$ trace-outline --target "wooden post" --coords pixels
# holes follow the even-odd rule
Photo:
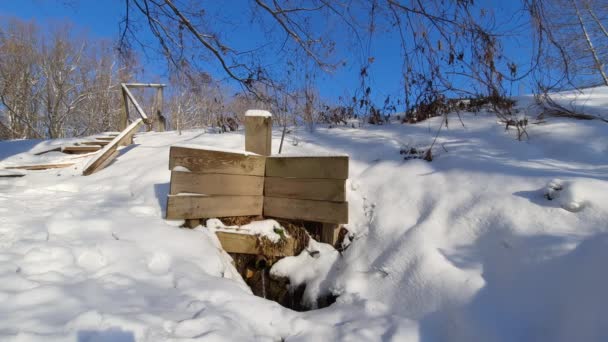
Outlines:
[[[259,110],[248,110],[245,115],[245,147],[246,151],[255,153],[266,156],[271,155],[271,144],[272,122],[271,114],[267,111]]]
[[[162,86],[157,88],[156,99],[157,106],[156,111],[156,130],[159,132],[164,132],[166,129],[166,120],[164,116],[162,115],[163,101],[163,90]]]
[[[126,93],[124,89],[121,88],[122,92],[124,107],[124,109],[121,117],[119,123],[119,128],[121,131],[125,129],[128,125],[129,110],[128,107],[128,98]]]
[[[337,243],[338,237],[340,230],[340,226],[339,224],[329,223],[323,223],[322,226],[321,234],[320,238],[321,242],[329,244],[335,247],[336,243]]]

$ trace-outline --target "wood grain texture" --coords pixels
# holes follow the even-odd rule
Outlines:
[[[262,196],[264,188],[264,177],[258,176],[221,174],[209,174],[190,172],[172,171],[170,185],[170,194],[189,193],[193,193],[211,195],[253,195]]]
[[[347,156],[271,156],[266,158],[266,176],[271,177],[278,177],[313,178],[348,179],[348,164],[349,160]]]
[[[264,184],[264,195],[274,197],[280,197],[329,201],[342,202],[346,200],[345,189],[345,180],[339,179],[303,178],[291,178],[265,177]]]
[[[216,173],[246,175],[263,176],[265,168],[265,157],[263,156],[212,150],[207,150],[203,148],[192,148],[188,147],[172,146],[170,150],[169,170],[177,166],[182,166],[193,172],[208,173]]]
[[[214,196],[192,195],[168,195],[166,219],[187,219],[210,218],[238,216],[256,216],[262,214],[263,204],[263,196]]]
[[[117,148],[126,141],[130,141],[143,121],[142,119],[137,119],[116,137],[93,157],[85,167],[83,171],[83,175],[90,175],[102,169],[106,166],[118,155]]]
[[[245,116],[245,150],[251,152],[266,156],[271,154],[272,117],[254,116]]]
[[[295,219],[319,222],[332,223],[348,223],[348,202],[335,202],[284,198],[264,196],[264,206],[263,215],[269,217],[274,217],[290,219]]]
[[[253,235],[220,231],[217,231],[216,234],[224,250],[229,253],[248,254],[258,255],[263,254],[257,243],[257,236]],[[285,246],[280,250],[272,251],[275,252],[268,256],[294,256],[294,243],[293,239],[289,238]]]

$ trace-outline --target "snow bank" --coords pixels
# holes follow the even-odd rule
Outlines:
[[[485,341],[604,341],[608,336],[606,315],[608,278],[603,261],[608,258],[608,125],[599,121],[579,121],[550,118],[544,123],[527,127],[530,139],[521,143],[490,114],[463,114],[465,127],[453,124],[439,135],[434,162],[404,159],[399,153],[401,146],[430,146],[441,118],[414,125],[391,124],[378,127],[318,129],[314,134],[298,133],[296,144],[283,144],[284,152],[298,154],[321,153],[350,155],[348,187],[350,246],[341,254],[322,244],[292,258],[285,258],[271,269],[274,275],[288,277],[293,284],[307,283],[306,300],[328,293],[338,295],[336,303],[325,309],[298,313],[251,295],[209,228],[179,229],[162,219],[169,187],[168,152],[172,144],[212,145],[220,149],[244,149],[242,131],[217,135],[193,131],[138,134],[134,147],[123,149],[111,166],[89,177],[80,177],[81,163],[72,168],[30,172],[19,178],[0,178],[0,340],[29,340],[128,339],[146,341],[184,339],[308,341],[312,340]],[[55,146],[56,142],[0,142],[1,166],[49,157],[32,155],[41,147]],[[586,103],[600,104],[607,99],[599,89]],[[281,131],[274,133],[273,148],[277,150]]]

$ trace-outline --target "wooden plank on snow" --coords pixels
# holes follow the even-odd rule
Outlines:
[[[216,234],[224,250],[229,253],[246,254],[250,254],[257,255],[264,254],[258,244],[258,237],[255,235],[236,233],[221,231],[216,231]],[[270,251],[272,254],[267,256],[294,256],[294,241],[292,238],[288,238],[284,247],[276,250]]]
[[[265,177],[264,192],[265,196],[316,200],[342,202],[346,200],[345,191],[345,180],[341,179],[304,178],[293,178]]]
[[[126,141],[130,141],[143,121],[142,119],[138,119],[132,123],[101,150],[88,162],[83,171],[83,175],[89,175],[94,173],[106,166],[118,155],[117,151],[118,147]]]
[[[72,146],[64,146],[60,149],[63,153],[72,154],[81,154],[94,152],[99,151],[102,147],[99,145],[76,145]]]
[[[75,164],[76,163],[58,163],[56,164],[34,164],[30,165],[14,166],[6,167],[6,169],[14,169],[33,170],[41,170],[52,169],[69,167]]]
[[[348,156],[283,156],[275,155],[266,158],[266,176],[271,177],[285,177],[308,178],[319,178],[344,179],[348,178]]]
[[[294,219],[310,221],[332,223],[348,223],[348,202],[339,202],[308,200],[264,196],[264,216],[290,219]]]
[[[265,164],[265,157],[250,153],[245,153],[217,150],[211,148],[199,147],[194,147],[172,146],[170,150],[169,170],[177,166],[182,166],[193,172],[208,173],[215,173],[264,176]]]
[[[209,174],[190,172],[172,171],[170,185],[170,194],[189,193],[212,195],[255,195],[262,196],[264,188],[264,177],[260,176],[239,175],[219,174]]]
[[[166,219],[186,219],[209,218],[239,216],[256,216],[262,214],[263,204],[263,196],[215,196],[193,195],[180,195],[168,195]]]

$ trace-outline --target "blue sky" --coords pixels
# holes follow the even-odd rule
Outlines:
[[[119,22],[123,18],[125,9],[123,0],[21,0],[15,1],[5,0],[0,2],[0,14],[5,17],[14,17],[26,20],[35,20],[42,29],[50,25],[67,22],[73,23],[75,31],[88,37],[115,40],[119,35]],[[370,84],[372,88],[377,102],[389,95],[396,97],[402,94],[401,77],[401,61],[399,44],[397,34],[377,34],[372,42],[370,54],[376,59],[371,68]],[[235,20],[239,21],[239,16],[246,17],[249,4],[246,0],[230,0],[228,1],[208,1],[205,5],[216,19],[215,23],[220,26],[221,33],[231,38],[231,43],[237,46],[245,46],[249,44],[256,44],[268,34],[254,25],[249,25],[245,17],[236,25]],[[525,62],[531,52],[529,35],[515,30],[516,26],[513,17],[519,5],[517,2],[496,0],[479,0],[477,4],[494,12],[498,23],[505,22],[514,35],[503,42],[506,53],[514,57],[518,63],[522,63],[520,70],[525,69]],[[360,56],[351,59],[342,67],[332,74],[317,74],[317,85],[323,97],[327,99],[333,99],[346,94],[344,89],[351,89],[359,85]],[[165,63],[151,52],[141,59],[145,69],[145,78],[164,79]],[[211,62],[207,64],[209,72],[217,78],[225,77],[216,63]],[[142,31],[142,38],[149,40],[153,39],[146,31]],[[517,96],[520,85],[514,85],[513,94]],[[223,18],[226,8],[230,9],[230,17]],[[521,86],[529,88],[524,82]],[[274,62],[269,58],[268,63]]]

